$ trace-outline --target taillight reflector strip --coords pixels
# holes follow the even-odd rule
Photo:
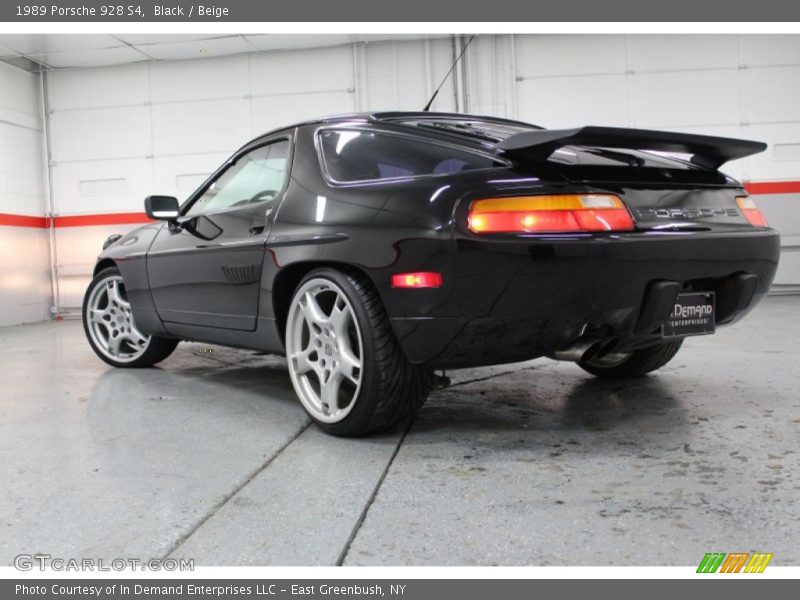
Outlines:
[[[468,223],[470,230],[476,233],[536,233],[626,231],[634,229],[634,222],[629,212],[619,197],[608,194],[570,194],[481,199],[472,203],[469,210]]]
[[[742,211],[745,217],[752,226],[759,227],[768,227],[767,222],[762,212],[757,207],[751,198],[744,196],[736,197],[737,204]]]
[[[393,288],[437,288],[442,286],[442,277],[441,273],[435,272],[409,272],[407,273],[400,273],[392,275],[391,282]]]

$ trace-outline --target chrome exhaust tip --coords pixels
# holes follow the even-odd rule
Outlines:
[[[568,348],[554,352],[552,358],[559,361],[578,362],[585,356],[591,352],[597,350],[602,341],[601,339],[591,338],[577,340],[573,345]]]

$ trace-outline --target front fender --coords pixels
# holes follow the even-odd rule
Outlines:
[[[95,274],[106,265],[112,263],[119,268],[125,283],[125,287],[135,322],[142,333],[162,335],[167,333],[156,312],[149,286],[147,271],[147,254],[156,236],[165,223],[157,222],[140,227],[128,233],[101,252],[95,268]]]

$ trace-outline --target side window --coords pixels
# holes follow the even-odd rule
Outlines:
[[[397,135],[351,130],[324,130],[319,133],[320,146],[325,167],[331,178],[338,182],[354,182],[409,177],[425,175],[444,175],[471,170],[490,168],[502,165],[500,161],[464,150]]]
[[[286,175],[289,150],[289,140],[282,140],[255,149],[242,156],[208,187],[204,192],[192,205],[185,215],[194,216],[264,201],[275,197],[283,187]]]

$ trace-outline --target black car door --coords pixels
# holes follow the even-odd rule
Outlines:
[[[170,323],[251,331],[256,328],[261,275],[265,252],[265,242],[271,226],[271,217],[276,211],[286,184],[290,167],[290,139],[274,139],[241,154],[189,201],[177,223],[163,226],[148,252],[147,263],[148,277],[156,310],[168,329]]]

